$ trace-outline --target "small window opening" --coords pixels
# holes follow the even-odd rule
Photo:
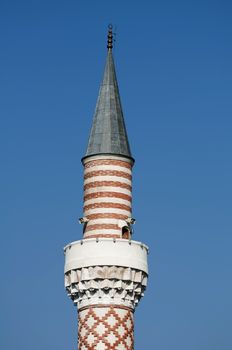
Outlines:
[[[130,239],[131,235],[131,232],[129,227],[127,226],[123,226],[122,229],[122,238],[125,239]]]

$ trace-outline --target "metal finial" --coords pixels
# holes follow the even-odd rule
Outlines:
[[[112,24],[109,24],[108,27],[108,35],[107,46],[108,50],[113,48],[113,34],[112,30],[113,28]]]

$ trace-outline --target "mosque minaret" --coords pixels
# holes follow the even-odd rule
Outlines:
[[[83,225],[83,234],[80,240],[70,243],[64,248],[65,256],[65,287],[68,294],[78,308],[78,350],[134,350],[134,311],[146,288],[148,274],[147,259],[148,247],[139,241],[132,240],[133,226],[135,220],[132,215],[132,170],[134,163],[130,148],[123,115],[112,52],[113,46],[113,36],[112,27],[109,25],[107,47],[107,56],[103,79],[100,88],[86,153],[82,160],[84,171],[84,196],[83,215],[79,222]]]

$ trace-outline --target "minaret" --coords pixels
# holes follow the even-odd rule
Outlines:
[[[84,200],[83,217],[79,220],[83,227],[83,236],[81,240],[70,243],[64,248],[65,256],[65,286],[68,294],[77,306],[78,312],[78,350],[134,350],[134,324],[133,313],[146,288],[148,272],[147,263],[148,247],[142,243],[132,240],[132,226],[135,221],[132,217],[132,169],[134,162],[130,149],[122,109],[112,53],[113,43],[112,26],[109,26],[107,47],[108,51],[103,79],[100,89],[86,153],[82,160],[84,168]]]

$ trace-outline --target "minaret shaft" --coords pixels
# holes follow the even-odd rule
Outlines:
[[[104,156],[87,157],[84,162],[84,217],[88,220],[84,226],[84,238],[102,237],[123,238],[130,238],[130,228],[128,222],[132,215],[132,162],[130,159],[116,156]]]

